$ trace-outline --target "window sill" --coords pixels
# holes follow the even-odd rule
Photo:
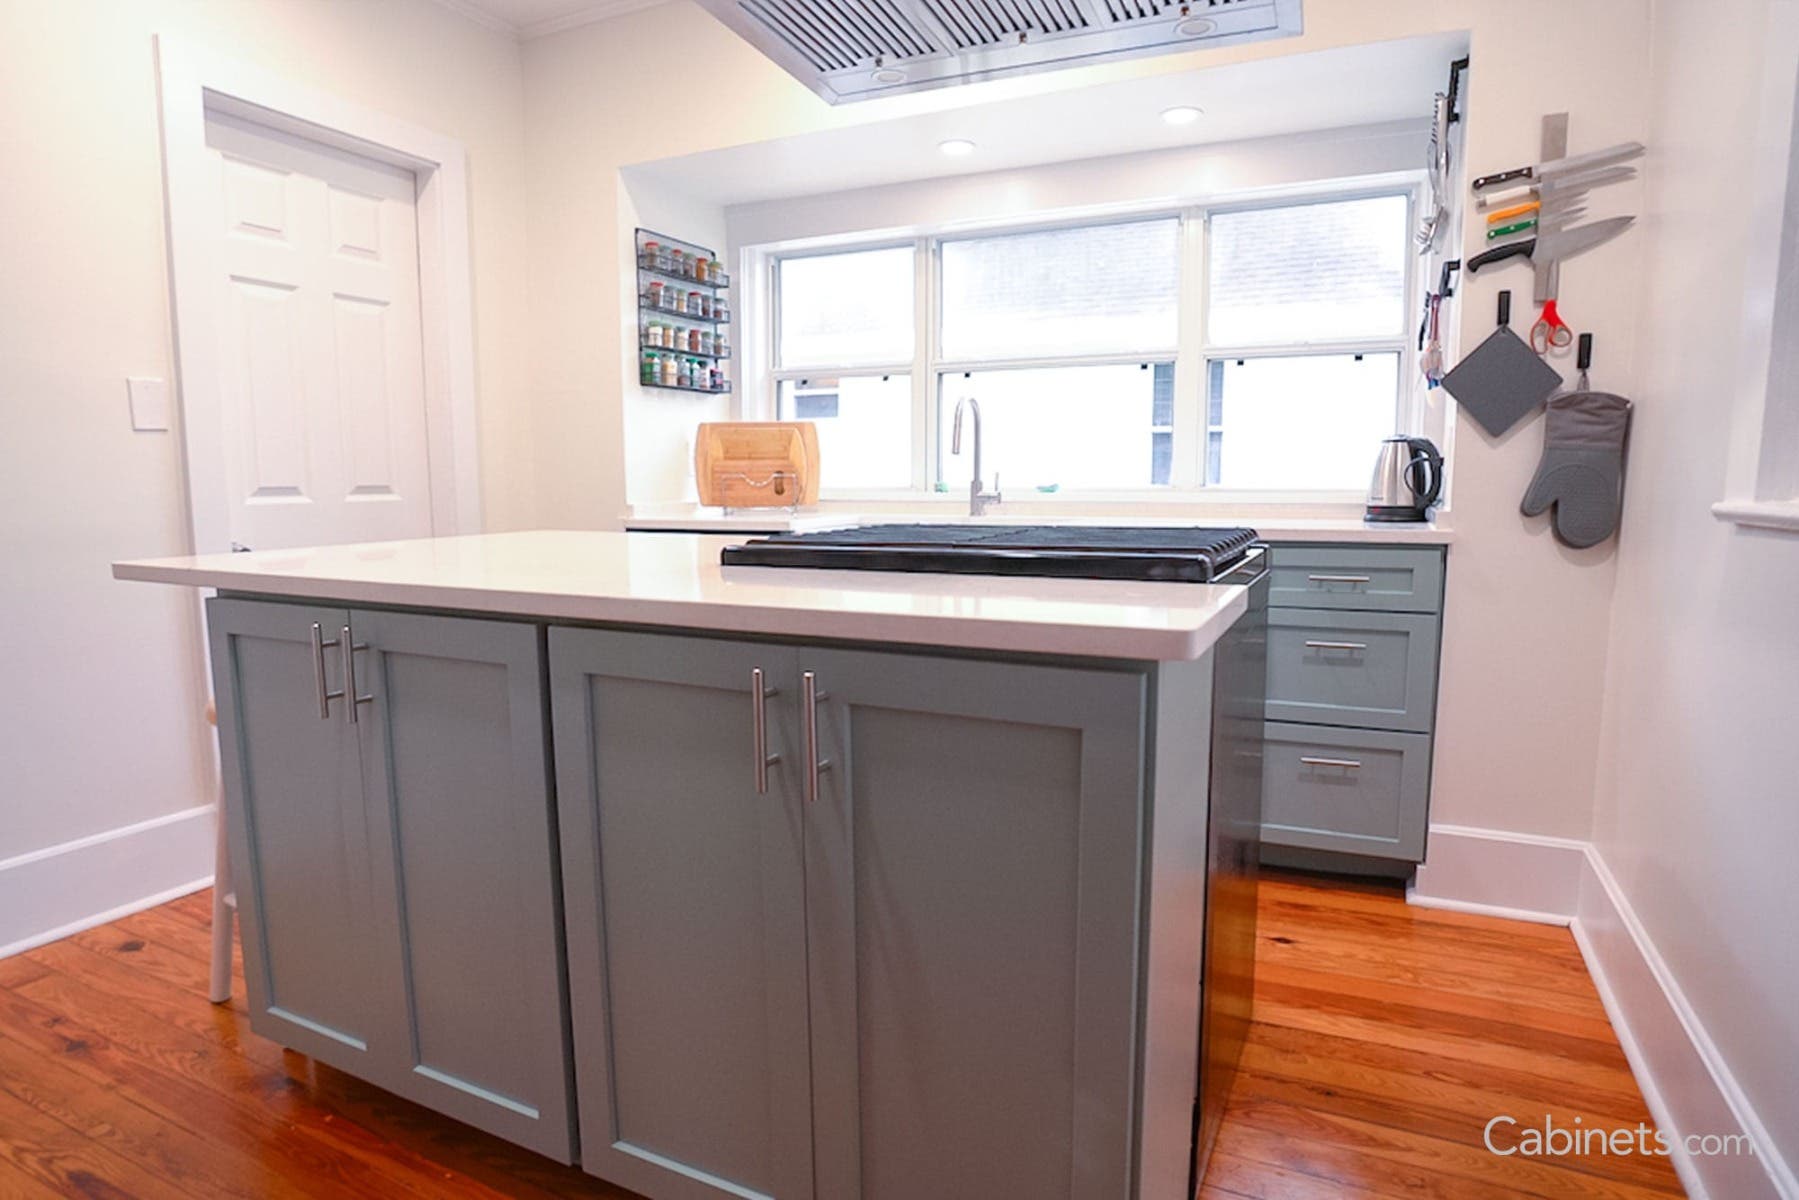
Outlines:
[[[1799,534],[1799,499],[1789,501],[1755,500],[1718,502],[1712,506],[1712,514],[1720,520],[1731,522],[1744,527]]]

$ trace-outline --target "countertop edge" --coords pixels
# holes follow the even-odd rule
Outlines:
[[[128,560],[111,564],[114,579],[217,589],[251,595],[453,611],[551,621],[571,621],[867,643],[1146,662],[1199,660],[1248,607],[1242,588],[1193,627],[1161,630],[1113,628],[1098,625],[787,608],[694,601],[553,593],[530,593],[274,573],[229,572]]]

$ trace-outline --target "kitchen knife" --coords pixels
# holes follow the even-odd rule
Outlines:
[[[1565,260],[1614,238],[1634,222],[1635,216],[1621,216],[1565,229],[1557,229],[1534,238],[1523,239],[1490,249],[1467,260],[1465,268],[1471,274],[1481,268],[1512,257],[1525,256],[1538,263]]]
[[[1519,184],[1485,193],[1476,198],[1476,208],[1485,209],[1518,203],[1533,198],[1546,201],[1593,188],[1630,180],[1637,175],[1635,168],[1627,166],[1616,166],[1559,177],[1539,183]]]
[[[1476,178],[1471,185],[1476,192],[1516,181],[1527,181],[1541,184],[1572,174],[1629,161],[1641,156],[1646,150],[1641,142],[1628,142],[1580,155],[1560,158],[1491,175]]]
[[[1585,214],[1585,207],[1556,211],[1547,215],[1528,218],[1488,229],[1485,239],[1492,241],[1534,229],[1541,231],[1563,228]]]
[[[1585,205],[1586,192],[1581,191],[1557,195],[1554,199],[1547,201],[1532,200],[1496,210],[1486,215],[1486,224],[1492,226],[1516,219],[1542,219],[1577,210]]]

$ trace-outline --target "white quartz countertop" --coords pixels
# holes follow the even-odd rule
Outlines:
[[[906,523],[994,525],[1093,525],[1147,527],[1251,527],[1267,542],[1334,542],[1364,544],[1449,544],[1454,532],[1442,522],[1402,523],[1372,523],[1356,518],[1324,517],[1262,517],[1248,514],[1198,513],[1189,516],[1067,515],[1026,512],[970,517],[961,511],[856,513],[822,509],[733,511],[690,505],[635,506],[622,520],[629,530],[737,533],[778,532],[809,532],[869,524]]]
[[[668,533],[537,531],[119,562],[112,565],[115,578],[334,602],[458,610],[550,621],[586,621],[798,637],[1154,661],[1200,658],[1247,607],[1243,588],[1235,586],[721,566],[720,550],[742,537]]]

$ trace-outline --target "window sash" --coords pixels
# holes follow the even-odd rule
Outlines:
[[[1411,331],[1401,328],[1389,336],[1336,340],[1301,340],[1289,343],[1227,344],[1207,341],[1210,218],[1216,213],[1283,208],[1402,194],[1407,200],[1406,235],[1416,219],[1421,183],[1415,178],[1402,183],[1329,188],[1177,207],[1122,211],[1081,218],[998,223],[992,226],[769,253],[764,300],[767,316],[756,336],[764,342],[758,412],[776,417],[779,383],[798,379],[910,374],[913,387],[912,488],[825,492],[825,497],[933,495],[939,422],[937,389],[942,376],[952,373],[1175,362],[1173,424],[1152,431],[1172,433],[1173,459],[1169,484],[1105,490],[1105,494],[1167,499],[1221,490],[1207,484],[1208,443],[1221,432],[1208,423],[1206,380],[1211,360],[1388,353],[1399,354],[1399,381],[1394,400],[1394,430],[1422,432],[1422,414],[1415,382],[1417,351]],[[1074,228],[1136,223],[1177,217],[1181,224],[1176,347],[1158,346],[1131,353],[961,360],[946,360],[941,351],[942,247],[947,242]],[[790,365],[778,362],[780,262],[794,258],[851,253],[906,245],[914,247],[914,355],[906,362]],[[1407,253],[1403,313],[1419,312],[1423,297],[1418,255]],[[1266,489],[1268,497],[1348,498],[1333,490]],[[1094,495],[1098,492],[1065,489],[1062,495]]]

